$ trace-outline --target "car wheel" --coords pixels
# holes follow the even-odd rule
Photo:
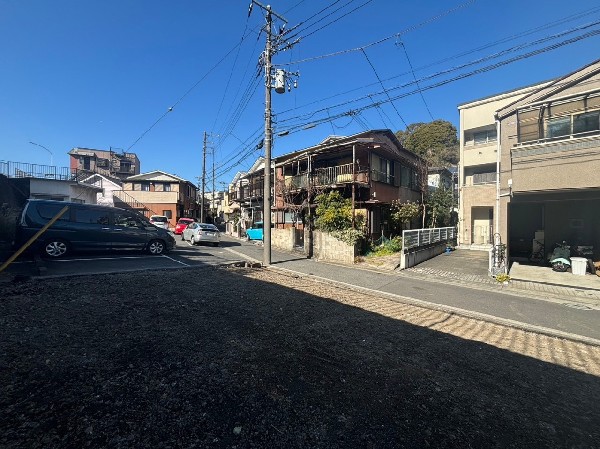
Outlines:
[[[197,243],[195,236],[192,234],[190,238],[190,241],[191,245],[196,245]]]
[[[185,239],[183,233],[181,235],[181,240],[184,241],[185,241]]]
[[[246,234],[245,240],[248,241],[250,241],[250,238],[248,234]]]
[[[159,240],[152,240],[148,245],[147,250],[150,254],[155,255],[160,255],[164,253],[165,251],[165,245],[163,241]]]
[[[43,250],[43,254],[49,257],[53,258],[57,258],[64,257],[70,250],[70,245],[66,241],[57,239],[52,240],[47,242],[44,246]]]

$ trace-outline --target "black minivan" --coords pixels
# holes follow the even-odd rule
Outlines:
[[[39,231],[66,206],[69,206],[65,213],[33,242],[33,249],[41,251],[43,255],[54,258],[59,258],[72,251],[115,250],[144,250],[157,256],[175,247],[175,238],[171,232],[152,225],[147,218],[136,212],[115,207],[58,201],[29,199],[26,203],[17,226],[16,245],[20,247]]]

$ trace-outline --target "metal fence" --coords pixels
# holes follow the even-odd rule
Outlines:
[[[429,228],[410,230],[404,230],[402,234],[404,251],[420,247],[428,246],[436,243],[449,242],[456,239],[456,229],[453,227],[445,227],[443,228]]]
[[[75,180],[78,170],[67,167],[61,167],[6,161],[0,161],[0,174],[4,175],[10,178],[38,178],[64,180]]]

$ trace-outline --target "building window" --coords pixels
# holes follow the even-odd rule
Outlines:
[[[163,185],[163,190],[166,192],[170,192],[171,190],[171,184],[167,183]]]
[[[497,133],[495,129],[493,130],[486,130],[478,132],[473,133],[474,145],[484,144],[498,140],[497,139]]]
[[[131,163],[129,162],[121,161],[120,166],[120,172],[130,172],[131,170]]]
[[[600,130],[600,111],[596,111],[575,115],[573,118],[573,133],[576,134],[588,133]]]
[[[150,191],[150,184],[148,183],[142,183],[141,186],[141,191]]]
[[[167,217],[169,219],[173,218],[172,217],[172,211],[170,210],[163,210],[163,215]]]
[[[548,119],[546,129],[546,138],[555,138],[560,137],[567,136],[571,134],[571,117],[560,117],[558,118],[554,118]]]

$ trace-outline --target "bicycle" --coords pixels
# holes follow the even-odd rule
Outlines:
[[[534,240],[534,246],[538,246],[532,252],[529,257],[530,262],[539,264],[545,261],[545,246],[543,242],[538,240]]]

